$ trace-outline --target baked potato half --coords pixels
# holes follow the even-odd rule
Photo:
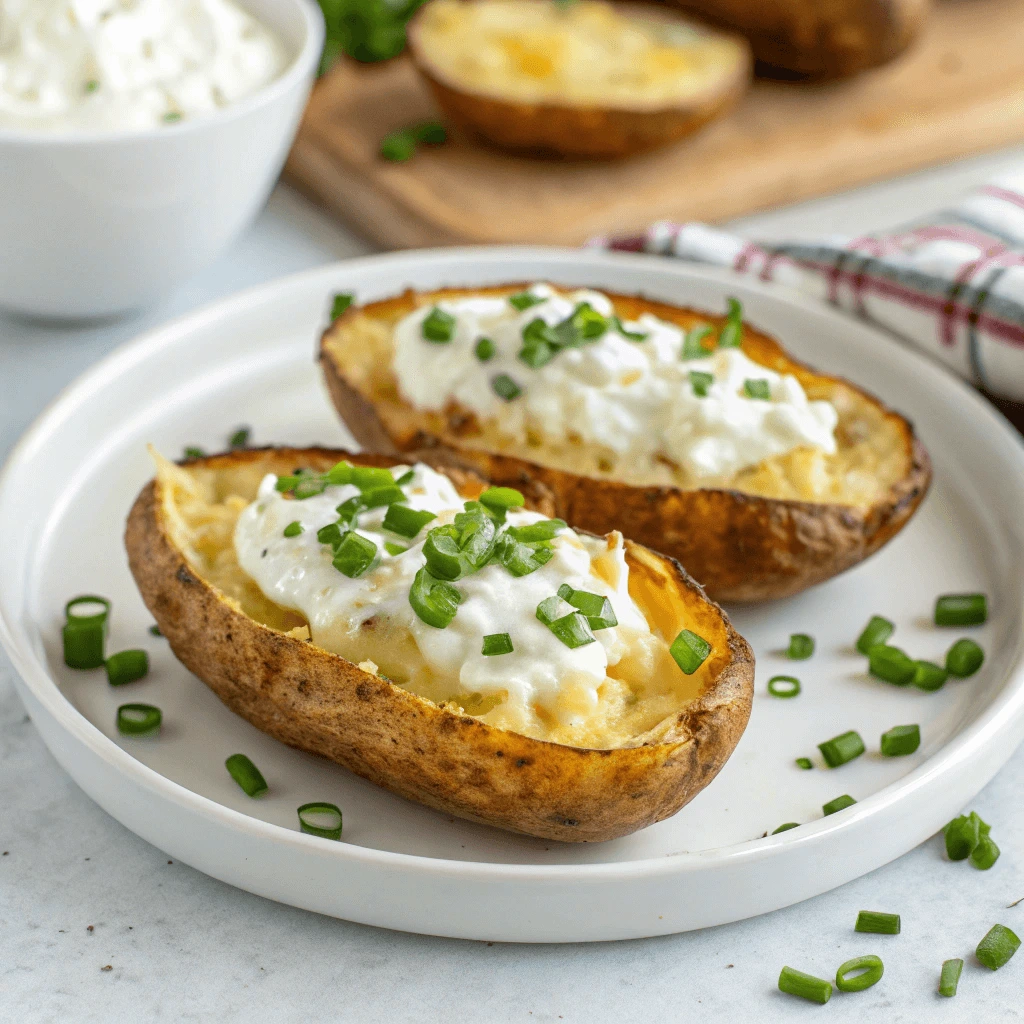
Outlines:
[[[746,90],[752,69],[749,48],[742,39],[690,22],[668,8],[590,0],[561,5],[544,0],[432,0],[417,13],[407,30],[411,56],[448,120],[502,148],[577,158],[618,158],[657,148],[690,134],[732,106]]]
[[[367,305],[350,307],[322,336],[319,359],[335,406],[362,447],[389,453],[434,446],[496,484],[541,485],[551,492],[557,516],[598,535],[620,526],[634,539],[681,562],[716,601],[755,602],[790,596],[845,571],[879,549],[906,524],[926,494],[931,474],[929,457],[907,420],[847,381],[820,373],[790,357],[776,340],[746,323],[742,325],[741,352],[759,366],[796,379],[810,401],[828,402],[835,408],[834,454],[802,446],[747,466],[709,486],[660,453],[642,461],[570,433],[552,438],[528,414],[515,420],[519,434],[511,437],[504,421],[517,413],[512,404],[487,420],[454,399],[439,409],[415,408],[401,391],[395,372],[395,328],[417,309],[470,296],[508,297],[523,293],[530,285],[519,283],[483,289],[449,289],[425,293],[409,292]],[[620,322],[636,322],[646,314],[686,332],[703,323],[720,335],[727,318],[633,296],[604,293]]]
[[[889,61],[905,49],[919,32],[927,16],[931,0],[675,0],[678,7],[718,25],[742,33],[751,43],[755,57],[766,65],[798,75],[819,78],[844,77]]]
[[[565,841],[602,841],[622,836],[674,814],[713,779],[739,741],[750,712],[753,675],[752,651],[721,612],[677,563],[628,540],[622,550],[628,568],[628,593],[650,624],[648,651],[662,651],[653,663],[632,666],[632,692],[608,746],[586,748],[498,728],[484,720],[491,712],[469,713],[467,698],[431,699],[389,679],[373,661],[349,661],[309,639],[315,622],[274,602],[241,567],[244,549],[232,541],[248,508],[263,513],[261,483],[269,472],[281,477],[302,469],[322,474],[345,458],[355,467],[408,465],[409,460],[325,450],[283,448],[239,451],[173,464],[159,459],[157,477],[143,488],[128,517],[126,543],[130,567],[146,604],[177,657],[232,710],[281,742],[321,755],[402,796],[456,816],[535,836]],[[670,660],[671,678],[661,679],[666,646],[685,626],[711,644],[710,654],[690,676]],[[462,498],[476,498],[486,486],[474,473],[437,464]]]

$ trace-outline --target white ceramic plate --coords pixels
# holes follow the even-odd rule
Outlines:
[[[249,891],[315,911],[376,925],[475,939],[530,941],[602,940],[670,933],[753,916],[821,893],[893,859],[934,833],[988,781],[1024,735],[1024,675],[1020,665],[1024,588],[1018,568],[1024,529],[1024,451],[1020,439],[985,402],[946,371],[861,324],[721,272],[688,268],[664,259],[570,251],[505,248],[406,253],[352,261],[268,284],[199,312],[122,347],[74,384],[47,410],[13,452],[0,479],[0,635],[21,677],[20,692],[48,747],[88,794],[126,826],[178,859]],[[935,462],[935,484],[920,513],[894,542],[864,565],[797,598],[733,614],[758,656],[757,691],[750,727],[718,779],[675,817],[627,838],[600,845],[557,845],[465,823],[399,799],[329,763],[278,744],[233,715],[146,630],[151,623],[128,572],[120,534],[133,497],[151,474],[146,441],[177,457],[186,443],[217,450],[235,425],[252,424],[255,442],[344,444],[348,439],[325,398],[312,357],[332,291],[351,291],[368,301],[410,286],[471,285],[544,278],[567,284],[589,284],[717,310],[735,293],[753,322],[779,335],[796,355],[864,385],[912,417]],[[990,596],[990,622],[972,631],[988,654],[978,675],[930,695],[870,679],[850,645],[871,613],[885,614],[898,624],[897,641],[917,656],[938,660],[962,631],[937,629],[928,622],[937,593],[982,590]],[[101,672],[73,672],[62,665],[60,627],[67,597],[97,591],[113,599],[112,648],[145,646],[153,659],[149,677],[129,688],[112,690]],[[338,843],[298,833],[295,807],[320,798],[345,809],[345,841]],[[159,705],[166,723],[157,739],[120,738],[114,727],[115,708],[130,698]],[[862,733],[870,752],[836,771],[823,768],[816,744],[850,728]],[[250,801],[222,768],[226,755],[249,753],[271,783],[266,799]],[[913,757],[882,759],[877,752],[879,735],[894,724],[920,723],[923,745]],[[813,634],[819,650],[808,662],[788,663],[780,652],[792,631]],[[766,696],[766,679],[782,671],[798,675],[805,688],[795,701]],[[846,792],[860,802],[824,819],[821,804]],[[771,838],[761,834],[794,819],[806,825]],[[797,756],[813,756],[815,771],[797,769]]]

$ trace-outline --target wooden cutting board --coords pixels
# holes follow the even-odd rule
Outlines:
[[[424,148],[408,164],[390,164],[377,158],[378,142],[390,131],[438,115],[407,57],[376,65],[341,64],[317,84],[285,172],[290,180],[371,240],[388,248],[468,243],[549,243],[574,245],[598,234],[629,232],[661,219],[714,221],[826,193],[1024,139],[1024,0],[940,0],[923,36],[909,53],[890,65],[848,81],[811,85],[759,80],[735,111],[690,139],[659,152],[614,163],[583,163],[511,156],[460,136],[435,149]]]

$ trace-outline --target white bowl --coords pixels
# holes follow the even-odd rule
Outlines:
[[[101,317],[141,307],[160,296],[213,260],[248,226],[264,203],[279,174],[296,131],[317,68],[323,44],[323,19],[315,0],[243,0],[241,5],[277,34],[291,59],[283,75],[258,92],[212,115],[152,129],[122,133],[0,131],[0,306],[23,314],[60,318]]]

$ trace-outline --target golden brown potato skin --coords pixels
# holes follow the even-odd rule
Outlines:
[[[463,90],[446,76],[419,44],[416,15],[408,27],[409,53],[447,119],[462,129],[503,149],[576,159],[619,159],[664,146],[691,134],[733,107],[748,89],[752,66],[749,58],[737,66],[731,77],[723,77],[714,89],[680,106],[624,108],[522,103]]]
[[[754,660],[749,646],[678,564],[627,541],[628,562],[665,601],[661,614],[683,607],[693,629],[713,642],[714,680],[700,698],[652,732],[642,746],[604,750],[573,748],[503,731],[420,698],[334,654],[261,625],[226,602],[222,593],[197,575],[167,531],[158,482],[145,486],[129,514],[125,540],[131,569],[146,604],[177,657],[234,711],[263,731],[289,745],[324,756],[399,795],[460,817],[547,839],[582,842],[615,839],[674,814],[713,779],[737,744],[750,715]],[[298,464],[322,471],[344,457],[358,464],[393,465],[399,460],[324,450],[271,449],[234,452],[197,461],[211,467],[254,459],[271,471],[288,474]]]
[[[749,39],[757,59],[767,65],[803,76],[822,78],[844,77],[886,62],[904,50],[920,31],[930,6],[930,0],[676,0],[676,5],[715,24],[736,30]]]
[[[752,359],[779,372],[795,374],[804,386],[842,384],[876,406],[899,433],[907,458],[908,471],[870,508],[760,497],[735,490],[640,486],[579,475],[519,458],[458,444],[456,437],[411,426],[406,430],[388,423],[348,378],[329,350],[329,337],[360,311],[353,306],[323,334],[320,359],[331,399],[361,446],[386,453],[438,445],[454,460],[496,484],[543,487],[550,491],[558,515],[572,525],[601,535],[619,528],[641,543],[680,561],[715,601],[752,603],[791,596],[849,569],[882,547],[907,523],[927,493],[931,478],[931,461],[908,421],[846,381],[822,375],[791,358],[777,341],[745,324],[743,346]],[[643,310],[668,320],[694,312],[636,297],[607,293],[623,317],[633,319]],[[490,289],[448,289],[434,294],[440,297],[523,290],[527,282]],[[409,292],[367,308],[399,305],[409,311],[416,305],[416,294]],[[723,318],[700,314],[705,319],[721,323]]]

